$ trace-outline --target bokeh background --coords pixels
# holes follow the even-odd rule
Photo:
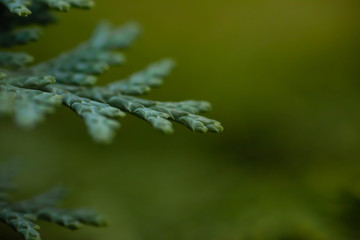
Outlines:
[[[144,29],[142,38],[127,53],[127,64],[122,67],[114,67],[101,78],[100,84],[123,78],[153,61],[166,57],[173,57],[178,63],[175,71],[162,88],[152,91],[148,98],[160,100],[205,99],[213,103],[213,111],[206,115],[222,122],[225,127],[224,134],[197,134],[177,125],[175,135],[163,136],[141,120],[131,116],[121,120],[122,127],[112,145],[104,146],[95,145],[88,136],[83,121],[66,108],[62,108],[34,131],[25,132],[15,127],[11,119],[1,119],[0,124],[0,161],[16,157],[25,160],[17,181],[22,192],[17,197],[31,196],[61,182],[70,188],[70,194],[63,206],[70,207],[85,206],[95,209],[108,219],[109,227],[101,229],[87,228],[74,232],[41,222],[43,240],[240,240],[360,240],[360,70],[359,66],[360,40],[360,2],[356,0],[303,0],[299,1],[277,0],[262,1],[258,0],[134,0],[130,1],[98,0],[95,8],[90,11],[74,10],[66,14],[58,14],[59,22],[44,29],[45,34],[41,41],[17,49],[27,51],[41,61],[52,57],[88,38],[97,22],[106,19],[117,25],[130,20],[139,22]],[[21,238],[4,225],[0,225],[2,240],[16,240]]]

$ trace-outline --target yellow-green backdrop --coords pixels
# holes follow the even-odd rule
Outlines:
[[[85,206],[93,208],[104,215],[110,224],[107,228],[99,229],[87,228],[74,232],[43,223],[41,231],[44,240],[277,240],[359,240],[360,200],[360,72],[359,68],[360,44],[360,2],[356,0],[262,0],[120,0],[98,0],[95,8],[90,11],[73,10],[65,14],[61,13],[57,24],[46,27],[44,37],[38,42],[19,48],[35,56],[37,61],[45,60],[71,48],[89,37],[96,23],[105,19],[117,24],[135,20],[143,26],[143,35],[132,48],[127,51],[127,64],[122,67],[114,67],[100,78],[100,84],[120,79],[154,61],[168,56],[177,60],[177,68],[162,88],[152,91],[148,98],[163,100],[203,99],[211,101],[214,109],[207,116],[221,121],[225,128],[224,134],[197,134],[179,126],[173,136],[163,136],[141,120],[131,116],[121,120],[122,127],[113,143],[108,146],[99,146],[92,142],[81,119],[64,107],[33,131],[24,131],[17,129],[9,118],[0,120],[0,161],[15,157],[24,159],[24,166],[18,178],[20,197],[40,192],[54,184],[62,183],[70,188],[70,195],[64,206],[68,207]],[[0,239],[19,239],[19,237],[2,225]]]

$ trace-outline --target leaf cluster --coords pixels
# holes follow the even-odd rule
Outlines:
[[[28,199],[19,201],[12,201],[10,198],[10,193],[16,189],[13,183],[14,167],[15,167],[14,163],[8,163],[1,168],[0,173],[0,221],[6,224],[21,235],[26,240],[41,240],[39,231],[40,227],[34,222],[41,220],[57,224],[66,228],[74,230],[80,228],[83,224],[101,227],[106,224],[103,218],[93,211],[86,209],[67,209],[58,207],[59,202],[65,197],[66,193],[65,189],[62,187],[56,187],[44,193]]]
[[[32,128],[40,122],[50,113],[54,112],[57,107],[62,104],[68,107],[83,119],[91,136],[96,142],[107,143],[111,141],[120,125],[117,119],[124,116],[126,112],[136,116],[146,121],[156,129],[167,134],[173,132],[172,122],[177,122],[196,132],[220,132],[224,129],[219,122],[197,114],[209,111],[211,107],[208,102],[191,100],[176,102],[165,102],[142,99],[137,96],[147,94],[152,88],[159,87],[163,82],[163,78],[170,74],[175,62],[169,58],[151,64],[142,70],[122,79],[101,87],[95,85],[99,76],[112,65],[124,64],[125,56],[119,51],[131,46],[140,33],[138,25],[134,23],[128,23],[119,27],[115,27],[103,21],[95,30],[91,38],[72,50],[50,60],[31,66],[26,66],[33,61],[33,57],[25,53],[0,52],[0,115],[13,115],[17,124],[25,128]],[[0,14],[0,18],[6,19],[0,27],[2,34],[0,38],[0,47],[8,47],[37,40],[41,34],[38,30],[33,28],[23,27],[32,24],[45,24],[54,20],[48,9],[53,8],[62,11],[67,10],[71,7],[89,8],[93,5],[92,1],[82,0],[44,0],[40,1],[0,0],[3,4]]]

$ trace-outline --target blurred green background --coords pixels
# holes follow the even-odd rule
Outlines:
[[[34,131],[25,132],[16,128],[10,119],[0,120],[0,161],[15,157],[24,159],[24,166],[17,180],[23,193],[17,197],[39,193],[55,184],[61,183],[69,187],[71,191],[64,207],[88,206],[103,214],[110,224],[108,228],[96,229],[88,227],[75,232],[44,223],[41,232],[44,240],[260,240],[360,240],[360,70],[359,66],[360,46],[360,2],[356,0],[301,0],[296,1],[280,0],[263,1],[257,0],[135,0],[131,1],[99,0],[92,11],[74,10],[66,14],[58,14],[59,22],[44,29],[45,34],[41,41],[19,48],[35,56],[38,61],[45,60],[73,47],[87,38],[98,21],[106,19],[117,25],[133,19],[142,25],[145,34],[127,53],[127,64],[122,67],[114,67],[103,76],[100,83],[105,83],[122,78],[154,61],[167,57],[173,57],[179,63],[172,76],[166,79],[164,86],[151,92],[148,98],[162,100],[205,99],[213,103],[213,111],[206,115],[222,122],[225,127],[224,134],[195,134],[178,125],[173,136],[163,136],[141,120],[131,116],[121,120],[122,127],[113,144],[101,147],[91,141],[81,120],[66,108],[62,108]],[[0,240],[20,239],[18,235],[1,225]]]

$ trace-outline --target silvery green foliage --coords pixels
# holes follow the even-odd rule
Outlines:
[[[31,8],[33,4],[44,4],[51,8],[56,9],[60,11],[67,11],[71,8],[69,7],[87,8],[91,8],[94,4],[95,3],[91,0],[0,0],[0,2],[4,4],[8,9],[11,12],[19,16],[27,16],[31,14],[32,14]]]
[[[114,27],[104,22],[97,27],[90,39],[74,49],[48,61],[28,67],[25,65],[31,62],[33,58],[25,53],[0,52],[0,115],[14,115],[16,123],[20,126],[26,128],[32,128],[44,119],[46,115],[53,112],[61,103],[71,109],[78,115],[83,118],[89,133],[96,142],[107,143],[111,141],[120,125],[117,119],[124,116],[126,112],[134,115],[146,121],[156,129],[166,134],[173,132],[172,121],[179,123],[194,131],[202,133],[209,132],[221,132],[223,128],[219,122],[197,115],[200,113],[209,111],[211,107],[208,102],[191,100],[179,102],[164,102],[148,100],[136,97],[147,93],[153,88],[158,87],[162,84],[163,80],[172,70],[174,63],[171,59],[165,59],[151,64],[144,69],[131,75],[125,79],[116,81],[105,86],[95,86],[98,76],[111,66],[124,63],[124,55],[116,51],[130,47],[141,31],[135,23],[129,23],[119,27]],[[1,28],[5,34],[0,36],[0,46],[9,46],[26,43],[38,38],[37,30],[24,28],[16,31],[16,27],[35,23],[40,24],[51,22],[53,18],[48,11],[48,7],[54,7],[60,10],[65,10],[72,6],[88,8],[92,5],[92,1],[78,0],[46,0],[30,1],[0,0],[12,12],[24,17],[31,13],[25,9],[29,9],[34,13],[25,19],[2,9],[0,16],[9,22]]]
[[[36,24],[44,25],[53,22],[56,18],[50,13],[49,9],[55,9],[61,11],[66,11],[73,7],[87,9],[93,6],[94,2],[91,0],[0,0],[0,47],[8,47],[27,43],[38,39],[42,34],[41,30],[33,25]],[[16,66],[22,65],[30,62],[32,58],[25,54],[18,54],[4,53],[5,57],[1,57],[0,61],[5,64],[1,66],[10,66],[13,64]]]
[[[89,225],[101,227],[105,225],[103,218],[96,214],[94,211],[85,209],[77,209],[73,210],[60,208],[57,207],[58,203],[64,198],[66,191],[61,187],[56,187],[44,193],[29,199],[20,201],[12,201],[9,197],[10,194],[15,188],[12,180],[13,176],[13,164],[6,164],[0,171],[0,221],[8,225],[21,235],[26,240],[40,240],[39,226],[34,223],[37,219],[54,223],[73,230],[78,229],[83,225]]]

